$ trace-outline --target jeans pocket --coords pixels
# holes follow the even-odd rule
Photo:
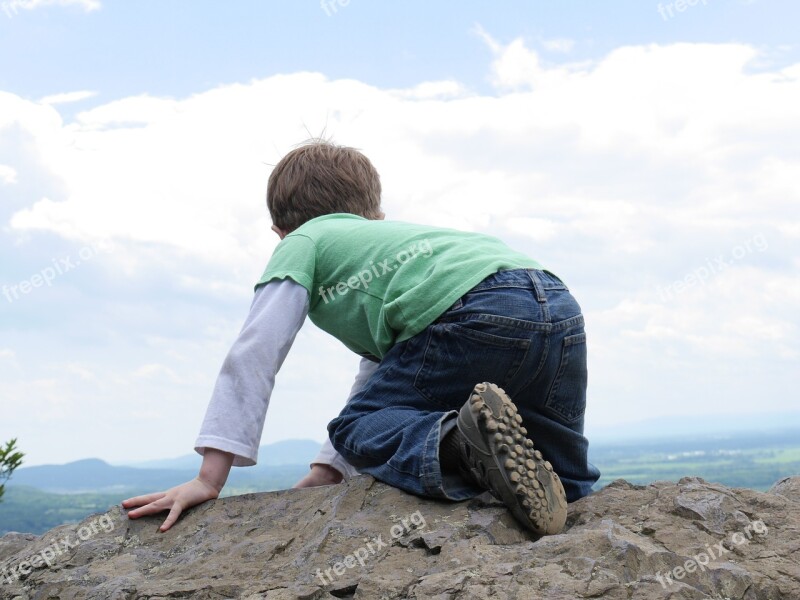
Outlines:
[[[586,390],[588,381],[586,337],[584,332],[564,337],[561,346],[561,353],[559,366],[548,393],[544,408],[559,420],[566,424],[572,424],[584,416],[586,402]]]
[[[460,408],[467,399],[469,393],[476,383],[489,381],[503,387],[512,380],[525,360],[531,341],[527,338],[506,337],[497,333],[504,333],[503,328],[492,328],[494,332],[489,334],[486,323],[474,324],[481,329],[471,327],[463,321],[459,324],[449,323],[437,323],[429,326],[427,340],[421,365],[414,379],[414,385],[417,391],[438,408],[447,410]]]

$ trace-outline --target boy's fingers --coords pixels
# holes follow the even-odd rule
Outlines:
[[[159,492],[130,498],[123,501],[122,506],[126,508],[130,507],[141,506],[145,505],[160,499],[166,496],[166,492]]]
[[[160,532],[164,532],[171,528],[172,525],[176,522],[182,511],[182,507],[175,503],[171,509],[166,519],[160,528]]]
[[[144,506],[128,512],[128,518],[137,518],[158,513],[169,509],[173,505],[167,500],[161,498]]]

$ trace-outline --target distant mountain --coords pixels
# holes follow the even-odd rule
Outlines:
[[[284,440],[261,446],[258,450],[258,465],[263,466],[286,465],[308,465],[317,455],[322,444],[313,440]],[[198,454],[195,452],[174,458],[164,458],[157,460],[150,460],[142,462],[123,463],[124,466],[135,467],[143,469],[199,469],[204,458]]]
[[[94,457],[60,465],[44,465],[19,468],[6,485],[10,489],[16,486],[22,487],[26,486],[50,493],[61,494],[89,493],[98,494],[115,494],[138,493],[142,490],[156,491],[163,490],[196,477],[202,458],[198,455],[187,455],[182,457],[141,463],[137,466],[114,466]],[[310,440],[289,440],[263,446],[259,449],[259,462],[258,466],[233,469],[227,485],[228,490],[235,487],[251,490],[262,489],[266,482],[274,482],[278,476],[281,482],[295,482],[308,467],[320,448],[320,444]]]
[[[642,441],[656,439],[675,439],[699,436],[725,435],[743,432],[756,433],[766,433],[778,430],[796,429],[800,428],[800,412],[766,413],[760,415],[710,414],[699,414],[688,416],[675,416],[654,418],[611,426],[593,427],[590,418],[587,424],[586,434],[591,443],[615,443],[623,441]]]
[[[145,488],[162,489],[173,486],[178,482],[187,480],[197,475],[196,471],[173,469],[140,469],[132,467],[113,466],[99,459],[91,458],[60,465],[45,465],[19,468],[14,474],[6,487],[27,486],[52,493],[78,493],[82,492],[105,493],[121,492],[134,488]]]
[[[316,456],[321,446],[319,442],[311,440],[285,440],[259,447],[258,463],[263,466],[282,465],[308,465]],[[143,468],[176,469],[199,469],[203,458],[195,452],[174,458],[154,460],[127,464],[129,466]]]

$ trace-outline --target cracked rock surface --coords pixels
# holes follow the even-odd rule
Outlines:
[[[661,599],[800,599],[800,476],[781,480],[767,493],[731,488],[694,478],[637,487],[621,480],[571,505],[564,533],[539,539],[520,529],[505,508],[487,495],[463,503],[447,503],[417,498],[363,476],[336,486],[245,495],[208,502],[187,512],[173,529],[163,534],[156,531],[165,515],[130,521],[118,506],[77,524],[58,527],[43,535],[9,534],[0,538],[0,599],[121,599],[170,598],[321,599],[326,598],[401,599]],[[50,566],[34,557],[49,557]]]

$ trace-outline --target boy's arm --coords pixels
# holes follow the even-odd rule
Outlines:
[[[193,480],[166,491],[127,499],[122,503],[125,508],[140,507],[129,512],[128,517],[136,518],[170,509],[169,515],[159,530],[166,531],[171,527],[183,510],[218,496],[227,479],[231,465],[251,465],[256,463],[258,446],[276,374],[283,362],[308,312],[309,295],[305,288],[288,279],[269,283],[257,290],[247,320],[223,363],[195,448],[204,457],[199,476]]]
[[[309,295],[305,288],[290,279],[270,282],[257,290],[247,319],[237,339],[224,361],[195,446],[196,452],[203,454],[206,448],[213,448],[234,454],[233,466],[250,466],[256,464],[258,449],[275,377],[308,313]]]
[[[311,471],[292,487],[299,488],[338,483],[343,479],[348,479],[359,472],[345,460],[333,447],[328,437],[324,443],[317,456],[311,463]],[[356,393],[360,392],[365,386],[367,382],[377,369],[380,364],[362,357],[359,369],[347,400],[348,403]]]

